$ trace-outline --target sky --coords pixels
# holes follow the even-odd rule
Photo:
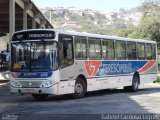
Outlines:
[[[120,8],[124,8],[125,10],[139,6],[141,2],[140,1],[142,0],[31,0],[34,1],[37,6],[37,7],[41,8],[50,7],[65,7],[65,8],[69,7],[73,7],[73,6],[77,8],[87,9],[91,9],[96,10],[102,13],[115,12],[117,12]]]

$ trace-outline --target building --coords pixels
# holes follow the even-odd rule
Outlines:
[[[108,20],[116,20],[117,18],[117,13],[111,12],[105,15]]]
[[[28,29],[47,28],[53,28],[53,26],[51,24],[41,12],[31,0],[0,0],[0,33],[5,34],[9,34],[9,38],[11,38],[12,35],[15,31]]]

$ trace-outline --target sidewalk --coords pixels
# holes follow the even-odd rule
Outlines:
[[[9,80],[5,80],[1,74],[0,75],[0,86],[3,85],[7,84],[8,82],[9,84]]]
[[[4,85],[10,82],[9,80],[4,80],[0,79],[0,86],[3,85]]]

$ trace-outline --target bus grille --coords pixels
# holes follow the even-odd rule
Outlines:
[[[19,81],[19,82],[22,86],[22,88],[39,88],[43,81]]]

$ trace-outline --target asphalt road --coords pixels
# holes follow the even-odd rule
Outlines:
[[[106,90],[88,93],[87,94],[84,98],[80,99],[71,99],[68,95],[60,96],[49,96],[47,100],[45,101],[37,101],[30,95],[26,95],[22,96],[18,94],[10,94],[8,85],[6,85],[0,86],[0,119],[4,120],[7,117],[11,119],[12,118],[15,120],[23,120],[23,119],[27,120],[32,119],[41,120],[46,119],[57,120],[61,119],[62,120],[75,120],[79,120],[83,119],[90,120],[94,119],[97,120],[108,119],[107,115],[114,114],[114,118],[119,117],[115,115],[117,115],[122,114],[120,115],[129,114],[160,114],[160,85],[154,84],[147,84],[149,85],[142,86],[139,91],[135,93],[130,93],[132,92],[127,93],[120,89],[116,90]]]

